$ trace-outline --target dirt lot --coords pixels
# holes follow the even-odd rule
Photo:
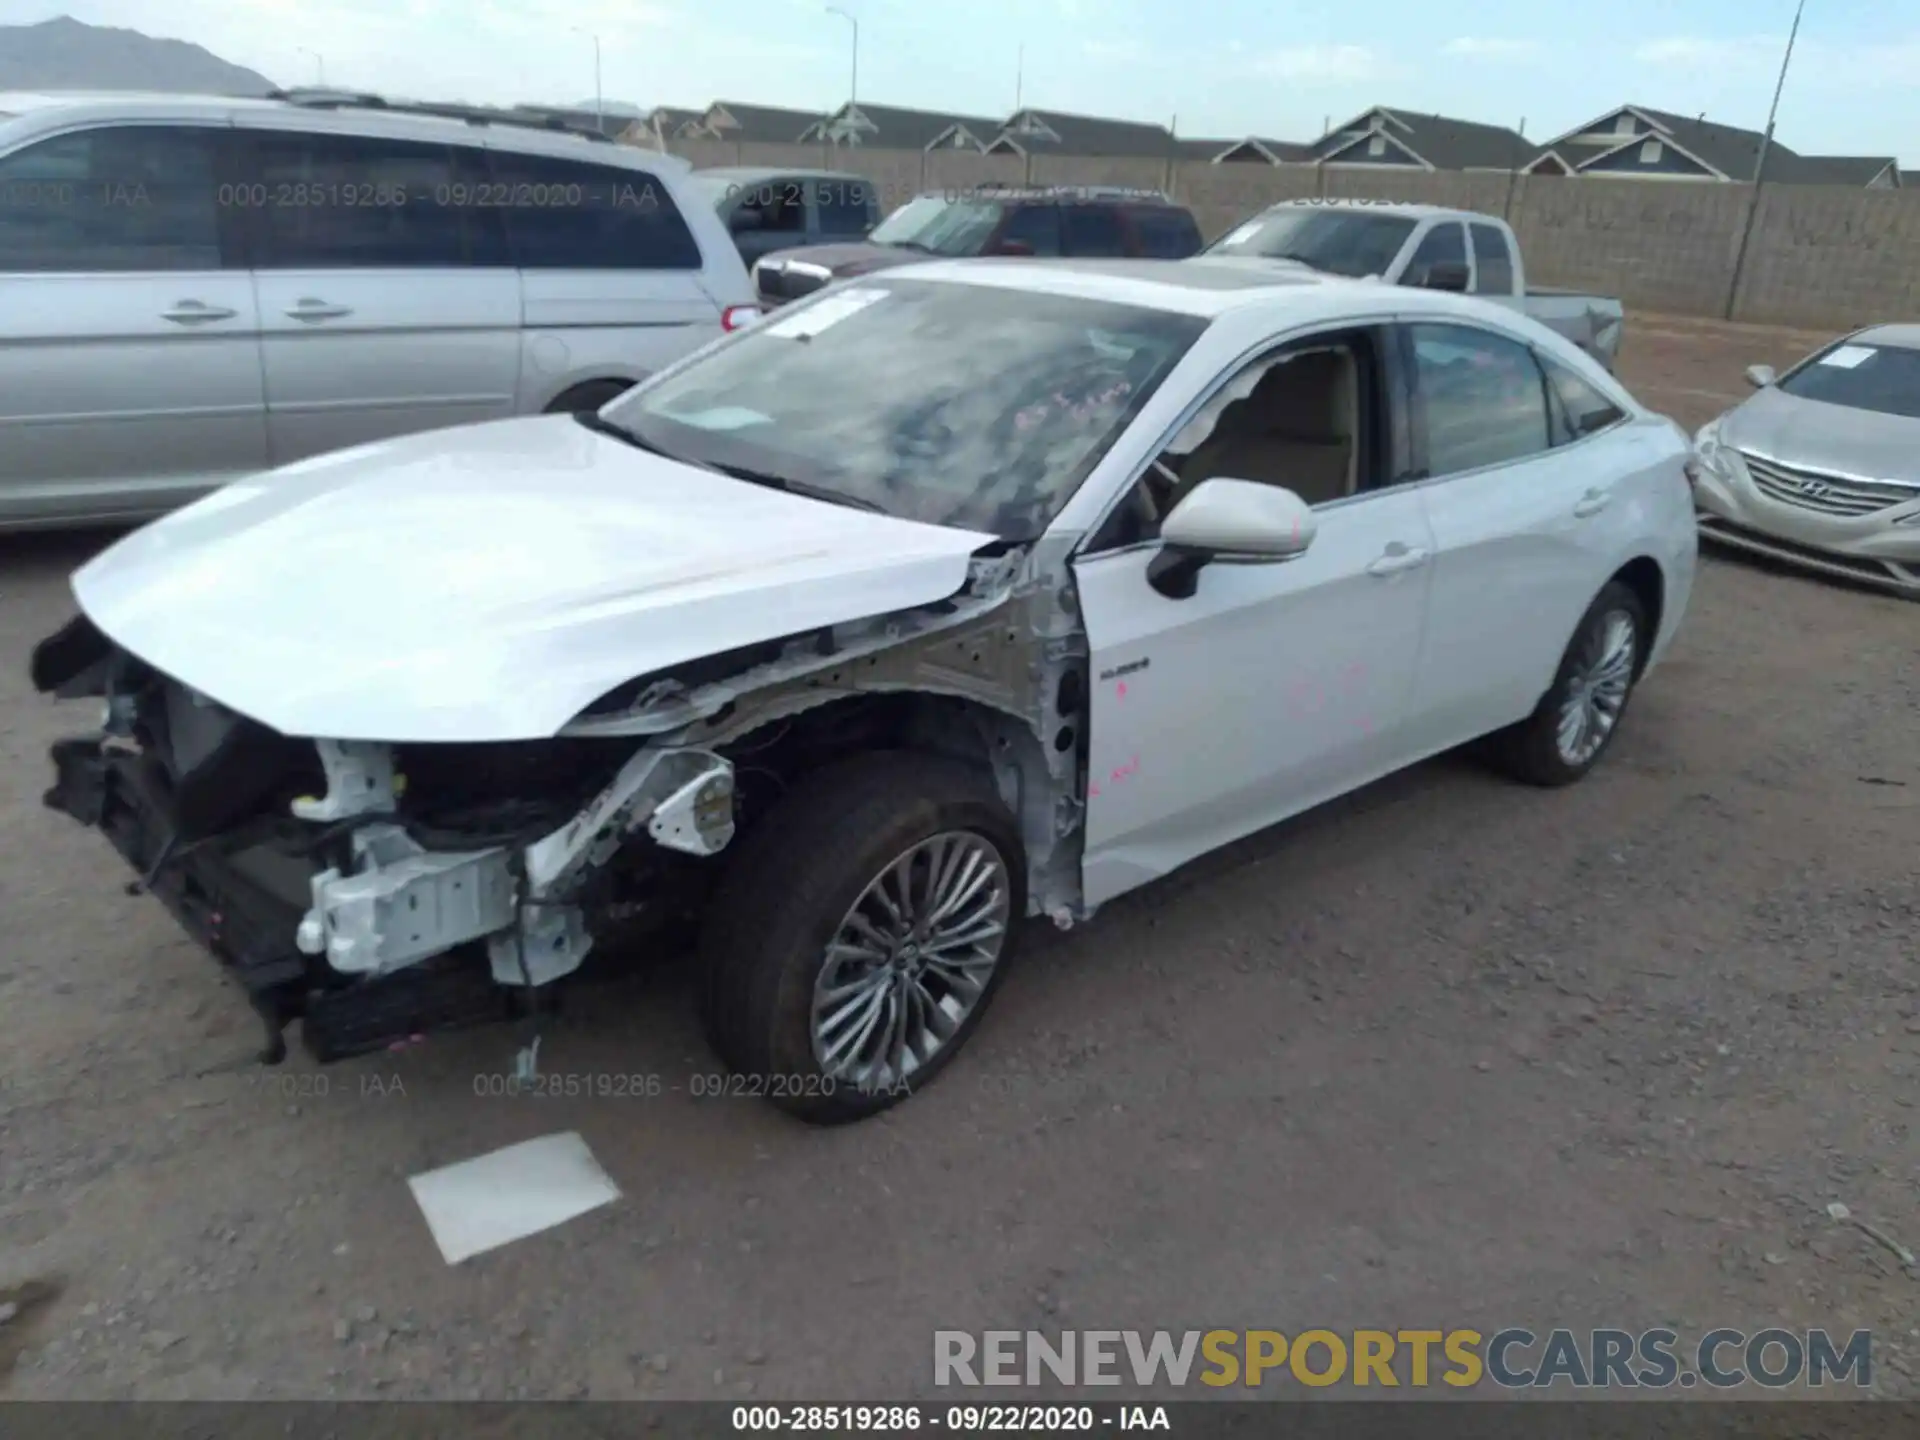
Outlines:
[[[708,1070],[681,967],[611,981],[547,1036],[542,1060],[558,1072],[663,1076],[659,1099],[508,1099],[475,1094],[510,1065],[511,1036],[477,1032],[345,1067],[197,1073],[246,1054],[257,1038],[245,1006],[93,837],[39,807],[48,740],[88,719],[37,702],[20,673],[28,645],[65,615],[64,577],[88,542],[44,540],[0,546],[0,1288],[39,1281],[0,1330],[0,1392],[25,1397],[928,1396],[934,1328],[1618,1325],[1873,1328],[1876,1390],[1910,1394],[1920,1354],[1920,1281],[1863,1229],[1827,1217],[1831,1200],[1900,1241],[1920,1246],[1920,1153],[1912,1129],[1920,1046],[1917,608],[1730,560],[1706,564],[1678,649],[1642,692],[1610,759],[1588,783],[1554,794],[1514,788],[1457,759],[1428,764],[1118,903],[1082,931],[1038,934],[968,1055],[931,1091],[884,1119],[833,1133],[803,1129],[751,1100],[692,1098],[688,1077]],[[618,1204],[454,1269],[441,1263],[404,1183],[416,1171],[562,1128],[580,1130],[625,1193]],[[1820,337],[1637,317],[1623,369],[1638,391],[1694,426],[1740,395],[1744,364],[1792,360]]]

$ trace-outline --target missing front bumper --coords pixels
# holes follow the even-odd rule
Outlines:
[[[269,1042],[261,1058],[272,1064],[284,1054],[283,1030],[298,1018],[302,1045],[317,1061],[328,1062],[383,1049],[419,1035],[509,1018],[512,995],[495,984],[484,955],[472,946],[388,975],[347,978],[301,950],[296,940],[303,907],[267,890],[242,873],[218,842],[176,847],[151,761],[142,755],[105,747],[97,736],[57,741],[51,751],[56,781],[43,797],[48,806],[102,832],[139,878],[133,888],[144,888],[162,903],[178,924],[211,954],[243,991],[265,1025]]]

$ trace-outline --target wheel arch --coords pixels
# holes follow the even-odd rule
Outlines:
[[[1636,661],[1636,678],[1643,673],[1661,634],[1667,590],[1665,574],[1658,562],[1649,556],[1641,555],[1625,563],[1609,578],[1609,583],[1621,583],[1633,592],[1643,607],[1648,625],[1648,634]]]
[[[568,413],[588,408],[596,409],[646,378],[644,374],[609,371],[602,373],[570,376],[547,396],[539,409],[544,414]],[[596,404],[570,403],[585,400],[590,393],[603,395]]]

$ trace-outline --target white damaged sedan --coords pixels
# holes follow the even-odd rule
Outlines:
[[[50,805],[104,832],[149,891],[229,970],[267,1022],[270,1061],[290,1020],[322,1061],[545,1004],[613,923],[693,921],[712,1045],[760,1093],[810,1121],[851,1120],[888,1106],[940,1071],[982,1017],[1029,915],[1067,925],[1197,856],[1447,748],[1482,737],[1520,778],[1564,785],[1592,768],[1685,614],[1697,553],[1686,439],[1567,342],[1525,318],[1457,296],[1197,262],[954,262],[911,267],[828,291],[709,347],[591,415],[518,420],[426,434],[310,460],[225,489],[120,541],[74,575],[80,615],[34,650],[37,688],[104,702],[100,730],[56,743]]]

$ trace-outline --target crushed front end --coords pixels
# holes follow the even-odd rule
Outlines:
[[[150,892],[223,965],[267,1024],[267,1061],[284,1055],[283,1029],[298,1018],[303,1045],[322,1062],[376,1050],[433,1031],[501,1019],[579,967],[594,942],[589,919],[604,914],[615,891],[627,909],[651,893],[686,898],[699,890],[699,861],[725,846],[734,832],[732,766],[712,752],[611,738],[472,744],[393,745],[289,737],[233,712],[126,653],[81,616],[35,648],[31,670],[36,689],[66,698],[97,696],[104,705],[99,731],[56,741],[47,805],[103,832],[136,875],[129,889]],[[622,846],[637,831],[652,845]]]

